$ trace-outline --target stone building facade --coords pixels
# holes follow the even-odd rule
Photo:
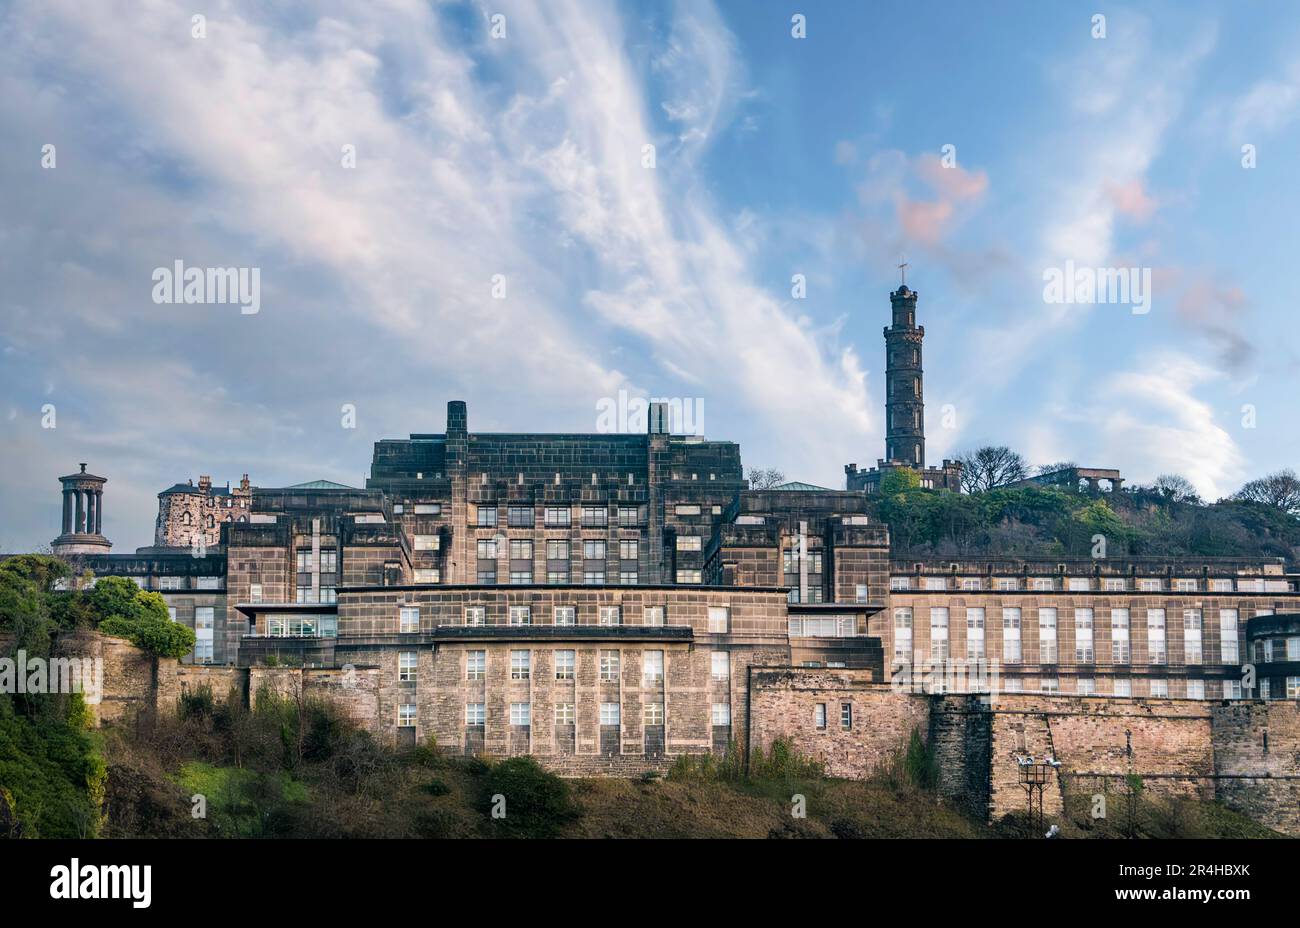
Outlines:
[[[201,475],[196,486],[192,482],[178,483],[158,494],[159,501],[154,543],[155,547],[210,547],[220,544],[221,525],[230,522],[246,522],[249,516],[252,492],[248,475],[244,474],[238,486],[213,487],[210,475]]]

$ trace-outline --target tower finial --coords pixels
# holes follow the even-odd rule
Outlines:
[[[900,271],[900,284],[905,286],[906,282],[906,269],[910,266],[905,255],[901,255],[901,263],[896,266]]]

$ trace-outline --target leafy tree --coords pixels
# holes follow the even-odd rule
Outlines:
[[[1200,497],[1194,485],[1185,477],[1175,474],[1163,474],[1156,478],[1153,488],[1158,495],[1165,499],[1180,503],[1197,504],[1202,503]]]
[[[880,482],[880,492],[882,496],[887,496],[910,490],[921,489],[920,475],[910,467],[901,467],[888,470],[882,475]]]
[[[751,489],[769,489],[786,482],[785,474],[776,468],[765,468],[751,467],[747,472],[747,478]]]
[[[89,597],[91,605],[102,617],[98,624],[99,630],[104,634],[129,640],[138,647],[164,657],[180,658],[194,649],[196,639],[192,628],[171,621],[164,598],[159,593],[140,591],[132,581],[118,577],[104,577],[99,580]]]
[[[985,492],[1026,478],[1029,472],[1027,463],[1021,455],[1005,446],[985,446],[959,457],[963,469],[961,481],[962,489],[968,493]]]
[[[1300,478],[1293,470],[1285,469],[1247,483],[1232,498],[1241,501],[1262,503],[1274,507],[1291,514],[1300,514]]]

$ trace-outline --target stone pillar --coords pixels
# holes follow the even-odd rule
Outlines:
[[[69,534],[71,531],[73,512],[73,502],[70,490],[64,489],[63,494],[63,506],[62,529],[62,534]]]
[[[85,510],[85,502],[82,490],[77,489],[73,491],[76,497],[74,532],[79,533],[84,530]]]
[[[97,502],[94,490],[86,490],[87,498],[86,532],[93,535],[96,531],[95,526],[97,516],[96,511],[96,506]]]
[[[95,525],[94,530],[95,534],[102,534],[102,489],[97,489],[94,491],[95,499]]]

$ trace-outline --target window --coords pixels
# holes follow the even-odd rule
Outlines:
[[[1194,579],[1175,579],[1174,584],[1175,592],[1195,592],[1197,589],[1197,581]]]
[[[867,603],[869,600],[869,589],[867,584],[855,584],[855,603]]]
[[[617,626],[621,625],[621,607],[618,605],[607,605],[599,607],[599,625],[604,626]]]
[[[967,577],[960,580],[960,588],[964,591],[979,591],[982,587],[980,578],[975,578]]]
[[[1041,679],[1040,684],[1040,692],[1045,693],[1059,693],[1059,679],[1052,677],[1046,677]]]
[[[177,576],[163,576],[157,578],[157,589],[169,591],[178,590],[182,588],[182,578]]]
[[[1090,578],[1084,577],[1072,577],[1067,579],[1067,589],[1070,591],[1088,591],[1092,588]]]
[[[496,527],[497,523],[497,510],[495,506],[480,505],[476,507],[477,520],[475,524],[479,527]]]
[[[1242,686],[1240,681],[1224,681],[1223,686],[1223,698],[1238,700],[1242,698]]]
[[[909,661],[912,650],[912,636],[913,614],[911,607],[899,607],[894,609],[894,660]]]
[[[619,572],[619,583],[623,585],[636,585],[638,581],[638,572],[635,570],[624,570]]]
[[[966,610],[966,659],[981,659],[985,657],[985,609],[973,607]]]
[[[441,508],[440,504],[434,503],[416,503],[413,510],[415,515],[436,515],[440,514]]]
[[[676,504],[674,511],[676,516],[699,516],[701,513],[701,507],[696,504]]]
[[[170,621],[175,622],[177,621],[177,611],[176,607],[168,607],[168,613]]]
[[[413,536],[413,542],[414,550],[419,551],[437,551],[440,547],[440,536],[435,534],[418,534]]]
[[[664,650],[651,650],[643,652],[643,685],[651,685],[661,683],[664,677]]]
[[[620,724],[620,703],[601,703],[599,712],[600,724],[603,726],[616,726]]]
[[[926,591],[941,591],[947,589],[947,578],[943,577],[925,577],[923,587]]]
[[[498,551],[496,539],[477,539],[477,556],[479,560],[495,560],[498,556]]]
[[[263,589],[262,584],[259,583],[250,585],[250,603],[261,603],[263,600]]]
[[[398,678],[399,682],[415,682],[417,675],[417,653],[412,651],[399,652],[398,669]]]
[[[1160,664],[1166,663],[1165,614],[1164,609],[1148,609],[1147,614],[1149,663]]]
[[[618,650],[600,650],[599,655],[599,671],[601,680],[607,682],[617,682],[619,678],[620,657]]]
[[[485,703],[468,703],[466,706],[466,725],[472,727],[481,726],[485,725]]]
[[[556,606],[553,610],[553,624],[560,626],[571,626],[576,624],[576,607],[572,606]]]
[[[653,627],[662,627],[665,623],[665,606],[650,606],[643,609],[643,625]]]
[[[1139,591],[1146,592],[1161,592],[1162,586],[1160,579],[1156,578],[1139,578],[1137,582]]]
[[[1222,609],[1219,614],[1221,646],[1221,661],[1226,664],[1236,664],[1239,659],[1238,630],[1238,614],[1236,609]]]
[[[532,527],[534,524],[534,511],[532,507],[514,506],[508,506],[507,515],[507,523],[509,527]]]
[[[1019,589],[1019,583],[1017,578],[1011,577],[1000,577],[994,579],[994,589],[1001,591],[1015,591]]]
[[[531,625],[531,610],[529,606],[525,605],[509,606],[509,624],[517,626],[527,625]]]
[[[1078,609],[1074,610],[1075,634],[1075,661],[1081,663],[1093,663],[1095,659],[1093,643],[1093,630],[1094,616],[1093,609]]]
[[[547,507],[544,511],[544,524],[548,527],[568,527],[571,523],[571,514],[569,508],[551,507]]]
[[[571,680],[575,678],[576,650],[556,650],[555,655],[555,679],[560,680]]]
[[[1189,679],[1187,682],[1187,698],[1192,699],[1203,700],[1205,696],[1204,681],[1199,679]]]
[[[194,654],[194,661],[201,663],[211,662],[213,658],[213,630],[215,615],[215,607],[196,607],[194,624],[196,639]]]
[[[619,545],[619,556],[621,560],[628,561],[636,561],[638,558],[638,541],[634,539],[629,540],[620,540]]]
[[[948,660],[948,652],[949,610],[945,608],[930,608],[930,627],[931,659],[937,661]]]
[[[634,507],[618,507],[618,523],[619,527],[630,528],[636,527],[640,525],[642,521],[638,508]]]
[[[1300,676],[1288,676],[1286,679],[1286,699],[1300,699]]]
[[[608,509],[604,507],[583,507],[581,515],[581,523],[583,527],[604,527],[608,525]]]
[[[814,707],[814,718],[815,728],[819,730],[824,730],[827,726],[827,715],[825,703],[817,703]]]
[[[1125,591],[1127,588],[1126,582],[1124,578],[1104,578],[1102,582],[1102,590],[1109,592],[1116,592]]]
[[[428,569],[416,568],[413,572],[413,581],[417,584],[436,584],[440,582],[440,573],[438,569]]]
[[[1215,592],[1232,592],[1233,586],[1231,579],[1212,579],[1208,581],[1209,585],[1209,590]]]
[[[841,703],[841,715],[840,722],[842,730],[851,730],[853,721],[853,710],[852,703]]]
[[[1096,691],[1095,688],[1095,680],[1092,678],[1078,678],[1076,686],[1077,695],[1094,695]]]
[[[711,633],[727,633],[729,630],[729,611],[728,607],[708,607],[708,631]]]
[[[399,727],[414,727],[416,724],[416,706],[412,704],[403,704],[398,706],[398,721],[397,723]]]
[[[678,569],[676,572],[676,582],[679,584],[698,584],[702,583],[702,570],[696,569]]]
[[[486,624],[486,606],[476,605],[478,606],[465,606],[464,613],[465,625],[472,626],[481,626]]]
[[[604,540],[584,540],[583,545],[583,556],[584,560],[591,560],[604,561],[606,558],[606,544]]]
[[[546,556],[548,560],[569,560],[569,541],[566,539],[548,539],[546,543]]]
[[[716,726],[729,726],[731,723],[731,708],[729,703],[714,703],[712,706],[712,724]]]
[[[664,704],[660,702],[645,703],[644,718],[644,724],[648,726],[659,726],[664,724]]]
[[[584,570],[583,579],[584,584],[589,585],[604,585],[605,581],[605,572],[602,570]]]
[[[1120,697],[1131,697],[1132,693],[1131,680],[1127,678],[1115,678],[1113,681],[1113,695]]]
[[[1053,578],[1040,578],[1031,579],[1031,590],[1039,592],[1046,592],[1055,590],[1055,582]]]
[[[1039,662],[1046,664],[1056,664],[1058,659],[1057,650],[1057,610],[1053,608],[1042,608],[1038,610],[1039,633]]]
[[[419,632],[419,608],[412,606],[405,606],[399,608],[399,633],[406,634]]]
[[[1019,607],[1011,607],[1002,609],[1003,639],[1003,661],[1011,663],[1018,663],[1021,659],[1021,611]]]
[[[1198,609],[1186,609],[1184,613],[1184,655],[1186,664],[1202,664],[1202,612]]]
[[[722,651],[713,651],[711,654],[711,675],[714,680],[725,680],[729,678],[729,656],[728,652]]]
[[[1150,681],[1150,696],[1159,698],[1168,697],[1168,683],[1167,679],[1161,679],[1157,678]]]
[[[553,585],[569,583],[569,574],[567,570],[552,570],[548,569],[547,574],[547,583]]]
[[[1111,609],[1111,616],[1112,662],[1118,664],[1128,664],[1130,659],[1130,638],[1129,634],[1130,616],[1128,609]]]
[[[676,550],[687,552],[701,551],[703,538],[697,535],[678,535],[676,539]]]
[[[528,650],[513,650],[510,652],[511,668],[511,679],[520,680],[525,680],[530,678],[531,665],[531,652]]]
[[[510,704],[510,724],[513,726],[521,726],[526,727],[531,725],[531,704],[527,702],[515,702]]]
[[[486,650],[470,650],[466,652],[466,680],[485,680]]]
[[[555,704],[555,725],[562,726],[574,725],[576,720],[575,704],[570,703]]]
[[[903,576],[890,577],[890,587],[891,591],[907,590],[911,588],[911,578]]]
[[[522,560],[531,561],[533,557],[533,546],[531,540],[523,539],[511,539],[509,542],[509,556],[511,560]]]

